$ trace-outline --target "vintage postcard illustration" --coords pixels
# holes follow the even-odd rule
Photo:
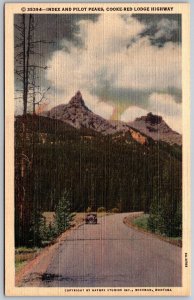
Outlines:
[[[189,5],[166,3],[139,4],[83,3],[30,3],[14,4],[5,4],[5,286],[6,294],[14,296],[115,296],[176,296],[190,295],[190,127],[189,68]]]

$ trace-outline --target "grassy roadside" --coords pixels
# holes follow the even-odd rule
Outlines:
[[[138,217],[133,220],[133,224],[137,226],[138,227],[142,228],[146,230],[148,230],[148,225],[147,227],[148,222],[149,214],[143,214],[143,215]]]
[[[15,268],[16,274],[25,266],[27,262],[33,259],[40,253],[41,249],[42,248],[31,248],[23,247],[19,247],[15,249]]]
[[[15,249],[15,269],[16,275],[25,267],[27,263],[33,260],[35,257],[41,253],[41,251],[46,247],[36,248],[19,247]],[[74,218],[71,225],[72,228],[79,224],[83,223],[84,219],[84,214],[80,213],[77,213]],[[46,223],[47,225],[54,222],[54,212],[47,212],[43,213],[43,215],[46,219]],[[48,246],[54,242],[55,242],[56,238],[53,239],[53,240],[46,244],[44,245],[47,246]]]
[[[172,244],[182,247],[182,238],[180,237],[170,237],[163,235],[158,232],[152,232],[148,227],[148,222],[149,214],[142,214],[140,215],[139,215],[131,217],[130,216],[125,218],[124,221],[124,222],[126,225],[138,228],[140,230],[156,236],[161,239]]]

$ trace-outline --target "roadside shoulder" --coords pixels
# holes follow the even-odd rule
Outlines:
[[[153,236],[159,239],[174,245],[180,247],[182,247],[182,241],[180,240],[174,240],[168,237],[161,235],[157,233],[154,233],[150,231],[147,229],[140,227],[135,224],[134,225],[134,220],[141,216],[143,216],[144,213],[142,212],[137,212],[139,213],[129,214],[129,216],[124,217],[123,222],[125,225],[139,231],[151,236]]]

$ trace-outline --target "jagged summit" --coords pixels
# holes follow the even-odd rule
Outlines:
[[[57,106],[46,112],[41,113],[41,115],[55,119],[58,119],[78,129],[83,128],[88,128],[98,132],[100,132],[104,135],[110,134],[111,135],[119,132],[122,134],[129,134],[140,143],[146,143],[147,139],[144,138],[145,136],[150,137],[154,140],[161,140],[173,144],[175,143],[181,145],[182,141],[181,135],[171,129],[166,123],[161,116],[154,115],[151,112],[146,115],[136,119],[132,122],[127,123],[119,121],[113,121],[107,120],[100,116],[92,112],[85,104],[80,91],[77,91],[71,99],[68,104],[61,104]]]
[[[111,134],[116,132],[116,126],[111,124],[109,121],[94,113],[86,106],[81,93],[82,92],[78,91],[76,93],[71,99],[68,104],[62,104],[57,106],[53,108],[49,111],[42,113],[42,115],[52,118],[55,118],[63,121],[78,129],[82,127],[91,129],[100,132],[104,134]]]
[[[80,91],[77,91],[75,95],[76,96],[73,96],[69,102],[69,105],[79,106],[83,106],[87,108],[88,109],[85,104],[84,99],[83,101],[82,95]]]
[[[73,98],[78,100],[82,100],[82,95],[80,91],[78,90]]]
[[[152,112],[150,112],[145,116],[141,116],[140,118],[136,118],[135,121],[139,121],[142,120],[146,122],[146,123],[150,123],[152,125],[156,125],[160,124],[163,120],[162,116],[160,116],[152,114]]]
[[[129,125],[130,126],[136,129],[150,137],[155,140],[161,140],[166,142],[170,144],[175,144],[173,143],[180,145],[182,144],[182,138],[180,134],[172,130],[164,120],[161,116],[155,115],[151,112],[146,115],[147,116],[142,116],[138,118],[137,118],[132,122],[128,123]]]

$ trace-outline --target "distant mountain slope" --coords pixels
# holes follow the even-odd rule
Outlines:
[[[128,123],[130,127],[131,127],[138,130],[143,133],[155,140],[161,140],[166,142],[170,144],[176,144],[181,145],[182,143],[182,136],[178,133],[172,130],[166,123],[161,116],[153,115],[152,113],[148,113],[147,116],[143,116],[139,118],[136,118],[135,121]]]
[[[33,115],[29,114],[25,117],[23,116],[19,116],[15,117],[15,130],[18,132],[22,132],[23,128],[23,123],[26,123],[26,127],[27,133],[31,133],[34,132],[39,133],[54,134],[57,136],[63,135],[71,137],[76,136],[95,136],[99,133],[89,128],[85,128],[83,127],[78,130],[72,126],[68,124],[67,123],[57,119],[52,119],[48,117],[37,115]]]
[[[75,95],[69,102],[68,104],[62,104],[55,107],[50,110],[51,111],[41,113],[41,115],[43,115],[52,118],[61,120],[65,122],[78,129],[83,127],[92,129],[98,132],[100,132],[106,134],[112,134],[116,132],[117,130],[116,125],[111,124],[109,121],[95,114],[85,105],[84,101],[80,92],[78,91]]]
[[[95,199],[95,207],[104,207],[108,210],[116,207],[123,211],[135,211],[143,210],[148,211],[153,197],[153,191],[160,189],[160,195],[165,195],[167,190],[169,194],[169,201],[176,204],[181,195],[181,188],[182,148],[176,145],[170,145],[161,141],[155,141],[142,135],[138,131],[118,132],[110,135],[106,135],[87,128],[83,128],[77,129],[62,121],[42,116],[27,115],[15,117],[15,154],[16,182],[15,187],[17,200],[20,204],[20,194],[17,188],[20,186],[22,178],[18,177],[21,172],[21,163],[23,140],[23,131],[24,127],[26,131],[25,139],[26,167],[28,171],[26,182],[26,190],[29,194],[29,200],[39,204],[43,211],[53,211],[61,196],[61,192],[67,188],[71,193],[71,202],[73,211],[85,211],[91,204],[91,199]],[[33,192],[33,199],[31,196]]]
[[[130,128],[129,124],[119,121],[109,121],[105,119],[100,116],[95,114],[85,105],[84,101],[80,92],[78,91],[68,104],[59,105],[46,112],[42,112],[41,115],[54,119],[60,120],[78,129],[82,129],[86,128],[100,133],[104,135],[112,135],[116,133],[120,132],[124,134],[126,133],[130,134],[132,138],[141,144],[145,144],[149,142],[147,138],[143,133],[143,135],[135,130]]]
[[[162,117],[154,115],[150,113],[146,116],[142,116],[141,118],[137,118],[134,122],[127,123],[119,121],[109,121],[94,113],[86,106],[80,91],[78,91],[68,104],[62,104],[55,107],[48,111],[40,113],[42,115],[54,119],[60,120],[78,129],[82,128],[86,128],[91,129],[104,135],[111,135],[119,132],[126,133],[130,133],[133,139],[142,144],[147,143],[148,141],[147,136],[157,141],[161,140],[166,142],[170,144],[175,144],[182,145],[182,138],[180,134],[172,130],[165,122]]]

